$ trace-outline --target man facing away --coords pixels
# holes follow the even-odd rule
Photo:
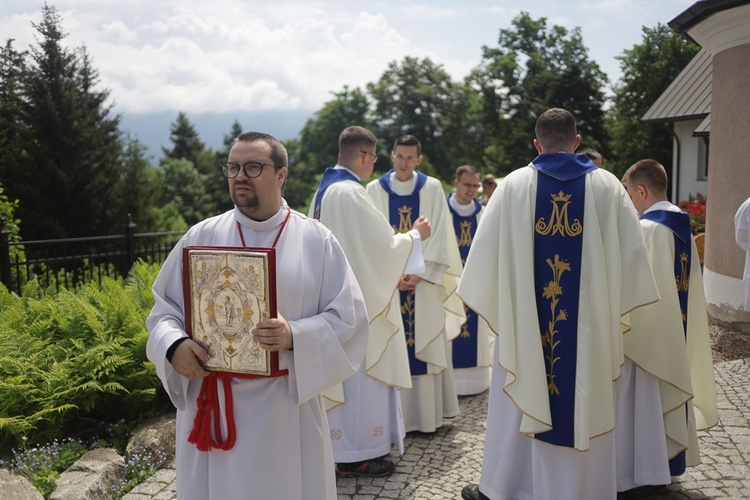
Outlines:
[[[177,494],[181,500],[265,498],[302,499],[336,499],[336,489],[332,453],[323,400],[320,393],[356,372],[364,360],[368,334],[367,312],[361,290],[341,248],[332,233],[320,223],[290,209],[282,195],[288,169],[287,153],[282,144],[270,135],[248,131],[237,138],[223,167],[235,209],[200,222],[188,230],[167,258],[152,288],[155,304],[147,320],[148,333],[147,354],[177,410],[176,425]],[[274,248],[276,257],[277,316],[254,323],[240,315],[236,319],[247,322],[247,329],[262,349],[279,353],[279,368],[289,373],[278,377],[245,378],[209,375],[200,362],[209,361],[209,353],[186,335],[186,302],[183,293],[183,247],[195,245],[222,247],[251,247]],[[187,438],[202,415],[222,426],[216,429],[206,428],[209,445],[201,450]],[[202,395],[215,392],[213,404]]]
[[[488,389],[490,381],[491,354],[490,341],[493,336],[486,322],[471,309],[462,305],[465,309],[466,320],[462,323],[449,327],[448,335],[451,340],[451,351],[457,394],[461,396],[478,394]],[[468,255],[484,206],[475,198],[480,185],[480,174],[474,166],[462,165],[457,168],[454,180],[455,191],[449,195],[447,199],[453,227],[455,233],[458,252],[462,268]],[[456,295],[455,300],[460,300]]]
[[[641,214],[640,223],[661,300],[633,311],[629,316],[631,328],[624,336],[625,361],[620,379],[616,383],[616,420],[617,478],[619,491],[669,484],[672,476],[681,475],[687,466],[701,463],[696,430],[704,430],[716,424],[718,419],[707,313],[699,257],[692,235],[689,215],[670,203],[667,197],[668,179],[664,166],[647,158],[636,163],[626,171],[623,182],[636,210]]]
[[[365,364],[340,387],[325,393],[329,408],[328,416],[337,476],[344,477],[355,475],[377,477],[388,476],[396,467],[391,460],[380,458],[390,453],[393,443],[403,453],[404,426],[398,389],[411,387],[408,360],[397,293],[399,281],[406,268],[419,273],[425,269],[421,254],[422,241],[430,235],[430,222],[422,216],[416,220],[412,230],[404,234],[395,234],[385,217],[378,211],[360,181],[371,176],[377,156],[377,139],[368,129],[353,125],[340,133],[338,163],[335,167],[327,169],[310,205],[310,216],[317,218],[338,238],[363,292],[370,323],[370,333]]]
[[[434,432],[443,425],[443,419],[456,416],[459,411],[452,366],[449,361],[445,303],[454,292],[461,269],[449,266],[449,238],[453,238],[444,191],[441,182],[416,170],[422,160],[421,145],[415,136],[407,135],[396,139],[391,155],[394,168],[380,178],[369,183],[367,189],[379,211],[383,212],[397,233],[409,231],[417,217],[424,215],[431,221],[432,236],[422,245],[426,269],[423,273],[405,273],[399,285],[402,315],[409,357],[412,387],[400,390],[406,431]],[[450,312],[463,317],[463,310]]]
[[[637,217],[622,185],[611,173],[594,166],[586,156],[573,154],[580,141],[574,117],[566,110],[553,108],[540,115],[536,123],[534,145],[540,154],[530,164],[509,174],[499,186],[485,212],[470,251],[458,289],[459,296],[482,317],[496,334],[487,421],[486,442],[480,484],[463,488],[462,498],[597,499],[616,499],[614,451],[614,383],[623,361],[621,316],[638,306],[659,300]]]

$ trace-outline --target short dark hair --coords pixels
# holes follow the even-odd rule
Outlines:
[[[562,151],[566,151],[574,145],[576,139],[577,131],[575,119],[571,113],[564,109],[560,108],[551,108],[540,115],[536,122],[535,131],[536,139],[541,145],[543,150],[548,153]]]
[[[651,159],[642,159],[631,166],[625,173],[622,180],[626,186],[631,184],[634,186],[643,185],[648,189],[656,194],[665,195],[668,188],[668,178],[665,168],[658,161]]]
[[[487,174],[482,178],[481,183],[484,185],[488,185],[497,186],[497,182],[495,176],[492,174]]]
[[[239,135],[234,142],[266,142],[271,148],[270,158],[275,166],[289,169],[288,168],[288,154],[286,149],[280,141],[274,137],[268,134],[260,132],[249,132],[245,132]]]
[[[593,161],[598,160],[602,160],[602,155],[597,151],[593,148],[587,147],[585,148],[580,149],[575,153],[577,154],[581,154],[585,155],[590,159]]]
[[[359,153],[361,149],[376,146],[378,141],[376,137],[372,132],[365,128],[360,126],[349,126],[340,133],[338,142],[339,150],[339,154],[348,155],[355,153]]]
[[[420,141],[416,137],[412,135],[404,135],[394,140],[393,150],[395,151],[396,147],[400,145],[407,146],[417,146],[417,156],[420,156],[422,153],[422,149]]]
[[[467,173],[479,175],[479,171],[474,167],[470,165],[463,165],[458,167],[456,171],[455,176],[456,179],[460,179],[463,174]]]

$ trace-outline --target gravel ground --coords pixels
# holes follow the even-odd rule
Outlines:
[[[713,362],[716,363],[741,359],[750,358],[750,335],[748,335],[721,327],[717,325],[710,325],[709,330],[712,346]]]

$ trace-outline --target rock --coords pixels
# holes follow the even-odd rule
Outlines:
[[[175,449],[175,438],[176,426],[175,413],[154,418],[144,422],[135,429],[131,435],[125,453],[126,460],[130,462],[132,457],[137,454],[151,463],[156,463],[161,458],[165,458],[170,461],[174,459]]]
[[[43,497],[25,477],[13,474],[9,471],[5,469],[0,469],[0,500],[43,500]]]
[[[57,489],[50,495],[50,500],[111,500],[112,494],[125,479],[126,475],[125,459],[118,454],[116,450],[103,448],[93,450],[86,453],[61,475],[57,483]]]

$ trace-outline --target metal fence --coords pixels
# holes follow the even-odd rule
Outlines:
[[[100,281],[103,276],[126,276],[135,262],[140,259],[150,262],[163,262],[184,232],[180,231],[144,233],[135,233],[136,225],[128,215],[124,234],[108,236],[15,242],[9,242],[9,230],[5,225],[4,220],[0,221],[0,280],[8,290],[19,294],[24,283],[33,278],[37,278],[42,286],[47,287],[53,286],[59,291],[61,287],[69,287],[89,281]]]

